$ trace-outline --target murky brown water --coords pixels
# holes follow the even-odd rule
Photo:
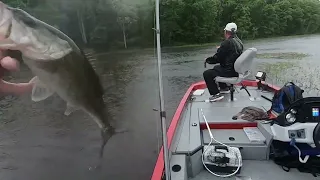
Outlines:
[[[29,179],[34,180],[69,180],[73,179],[80,180],[87,180],[91,179],[98,180],[112,179],[119,180],[140,180],[149,179],[152,173],[157,156],[157,152],[160,145],[160,120],[157,112],[151,109],[159,107],[156,58],[153,50],[141,50],[124,53],[116,53],[100,54],[94,64],[102,79],[108,95],[108,102],[112,108],[114,118],[124,127],[129,129],[128,133],[116,135],[107,145],[105,151],[104,165],[102,171],[88,171],[89,166],[95,163],[98,157],[98,152],[100,141],[100,135],[97,125],[84,113],[79,111],[67,117],[63,115],[66,105],[59,97],[55,96],[49,98],[44,101],[36,103],[32,103],[29,96],[17,97],[6,96],[0,102],[0,147],[0,179],[11,180]],[[261,63],[273,64],[268,69],[270,82],[280,85],[285,81],[291,80],[302,83],[303,87],[307,88],[311,94],[317,94],[318,83],[317,69],[320,63],[319,59],[320,55],[319,47],[320,35],[303,37],[262,40],[247,43],[246,47],[255,46],[260,53],[273,52],[298,52],[311,54],[310,56],[302,60],[257,59],[254,68],[261,67]],[[215,47],[199,47],[195,48],[184,48],[164,49],[163,56],[163,79],[166,109],[168,113],[168,125],[180,100],[191,83],[202,80],[203,64],[203,59],[215,52]],[[22,67],[22,71],[14,76],[16,81],[29,80],[32,76],[26,67]],[[293,70],[289,69],[288,63],[292,63],[299,68]]]

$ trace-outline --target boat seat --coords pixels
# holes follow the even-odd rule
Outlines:
[[[251,71],[250,71],[253,61],[253,60],[256,56],[257,52],[257,49],[253,47],[252,47],[243,52],[237,59],[234,65],[234,67],[235,71],[240,75],[237,77],[223,77],[217,76],[215,79],[216,82],[226,83],[229,86],[231,86],[230,92],[231,94],[231,101],[235,100],[234,99],[233,97],[234,91],[234,85],[240,83],[251,74]],[[249,92],[243,84],[240,85],[242,85],[241,89],[245,89],[249,96],[251,96]]]

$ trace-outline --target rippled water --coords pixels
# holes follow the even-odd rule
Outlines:
[[[59,97],[55,96],[49,98],[44,101],[36,103],[32,103],[29,96],[17,97],[7,96],[0,100],[1,133],[0,140],[0,179],[13,180],[27,179],[38,180],[42,179],[51,180],[68,180],[72,179],[83,180],[91,179],[100,180],[110,179],[125,180],[139,180],[148,179],[151,175],[157,156],[158,149],[161,144],[160,139],[160,120],[158,112],[151,110],[159,107],[157,67],[154,49],[112,53],[97,53],[97,60],[92,62],[102,79],[108,97],[107,101],[112,109],[113,118],[117,120],[121,126],[128,128],[130,132],[116,136],[106,145],[105,152],[104,165],[102,171],[89,171],[88,168],[97,160],[100,141],[100,135],[97,125],[84,113],[79,111],[68,117],[63,115],[66,105]],[[252,70],[263,69],[268,72],[268,81],[280,85],[287,81],[299,82],[311,95],[317,94],[319,77],[318,72],[320,53],[319,49],[320,39],[319,35],[291,38],[281,38],[244,42],[247,48],[253,46],[258,49],[259,53],[282,52],[297,52],[310,54],[302,60],[257,59]],[[202,80],[203,64],[203,59],[215,52],[215,46],[209,47],[167,48],[163,50],[163,79],[165,99],[165,105],[168,115],[168,125],[180,100],[191,83]],[[26,67],[22,67],[22,72],[13,75],[13,81],[29,80],[32,76]]]

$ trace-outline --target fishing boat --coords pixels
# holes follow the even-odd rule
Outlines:
[[[176,110],[168,130],[165,122],[166,116],[164,107],[162,83],[159,14],[159,0],[156,0],[156,19],[157,49],[160,97],[160,113],[162,124],[162,135],[163,145],[160,150],[151,179],[152,180],[205,180],[232,179],[251,180],[288,179],[292,180],[311,179],[320,179],[314,174],[301,172],[295,169],[289,171],[284,165],[279,166],[273,158],[275,153],[275,146],[281,144],[291,150],[292,154],[296,153],[296,157],[301,164],[305,163],[312,157],[318,158],[320,145],[320,122],[319,117],[320,97],[305,97],[296,101],[279,114],[272,110],[272,98],[281,89],[265,81],[266,73],[261,71],[255,72],[255,79],[249,79],[251,65],[254,60],[258,50],[253,47],[245,50],[235,63],[235,70],[239,73],[239,77],[231,78],[217,77],[215,81],[228,83],[231,90],[221,101],[213,102],[208,101],[210,96],[204,81],[192,84],[187,90]],[[236,116],[247,107],[255,107],[263,109],[268,116],[265,121],[259,120],[244,120]]]

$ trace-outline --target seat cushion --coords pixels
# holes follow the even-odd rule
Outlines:
[[[226,83],[231,84],[236,84],[240,82],[241,82],[242,78],[236,77],[219,77],[219,76],[215,78],[215,81],[218,82]]]
[[[219,82],[231,84],[236,84],[240,83],[240,82],[251,74],[251,73],[252,72],[248,71],[243,75],[244,74],[239,74],[239,76],[237,77],[223,77],[217,76],[215,79],[216,82]]]

